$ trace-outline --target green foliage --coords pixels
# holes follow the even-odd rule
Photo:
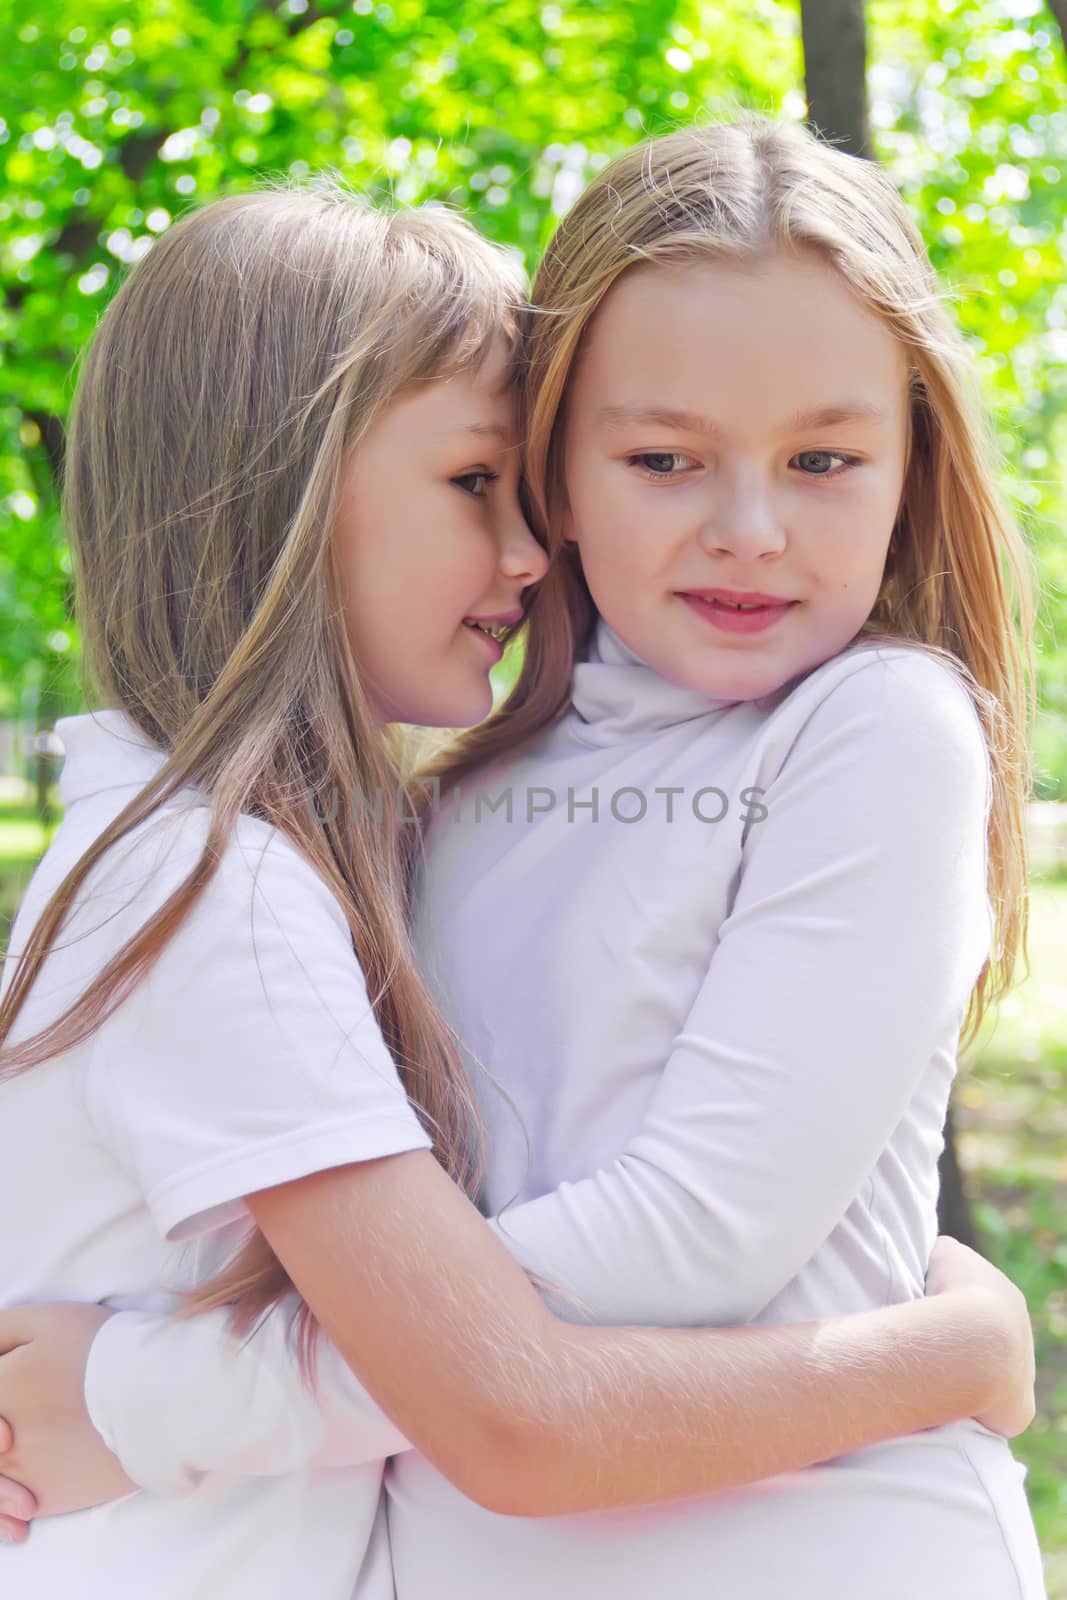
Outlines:
[[[910,0],[887,0],[872,11],[870,92],[879,149],[917,215],[936,269],[957,292],[956,315],[974,346],[1007,468],[1005,483],[1031,539],[1042,583],[1038,638],[1042,714],[1037,733],[1038,794],[1067,800],[1067,494],[1060,466],[1067,444],[1067,237],[1064,198],[1067,193],[1067,57],[1056,24],[1037,0],[1009,0],[975,7],[950,3],[929,7],[918,31]]]
[[[15,0],[0,71],[2,341],[6,379],[0,399],[0,682],[11,693],[50,680],[61,699],[73,687],[76,638],[67,610],[68,572],[53,483],[76,357],[121,273],[185,207],[268,175],[301,177],[328,167],[376,197],[406,203],[436,198],[471,209],[487,232],[533,260],[555,222],[593,171],[624,144],[676,122],[723,112],[733,100],[792,118],[805,114],[798,9],[786,0],[591,0],[535,6],[524,0],[387,0],[51,0],[49,7]],[[1046,586],[1041,638],[1043,793],[1067,795],[1067,559],[1060,536],[1066,499],[1054,471],[1066,443],[1067,319],[1062,218],[1067,146],[1067,75],[1057,26],[1036,0],[914,6],[911,0],[876,0],[870,7],[871,114],[878,148],[916,212],[937,265],[957,288],[959,317],[979,352],[1017,502],[1030,530]]]
[[[1026,1295],[1036,1335],[1039,1413],[1032,1428],[1012,1445],[1015,1453],[1029,1468],[1027,1488],[1046,1559],[1050,1600],[1067,1600],[1067,1310],[1067,1240],[1064,1229],[1067,1133],[1067,987],[1064,982],[1064,952],[1067,947],[1067,879],[1062,868],[1033,884],[1029,971],[1024,979],[985,1023],[955,1098],[960,1155],[973,1196],[983,1249]]]

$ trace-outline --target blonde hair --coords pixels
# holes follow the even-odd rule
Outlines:
[[[185,882],[60,1017],[40,1033],[0,1052],[0,1074],[19,1073],[81,1042],[118,1007],[151,968],[210,883],[240,812],[260,817],[283,831],[320,874],[345,912],[381,1029],[443,1167],[472,1196],[479,1182],[479,1121],[455,1042],[416,973],[406,927],[413,828],[365,807],[329,806],[331,795],[396,793],[400,770],[396,738],[377,727],[350,648],[336,586],[330,539],[341,464],[382,409],[413,384],[439,379],[478,362],[498,336],[516,347],[522,288],[512,264],[459,217],[437,207],[380,214],[334,184],[313,189],[257,191],[220,200],[180,220],[136,267],[106,312],[81,374],[66,459],[65,515],[74,555],[78,612],[90,672],[98,686],[168,758],[158,774],[85,853],[44,908],[0,1007],[0,1046],[6,1040],[74,900],[104,853],[188,783],[211,793],[210,827],[203,853]],[[255,1234],[229,1269],[190,1298],[193,1310],[230,1303],[244,1326],[289,1290],[290,1281],[263,1238]],[[301,1307],[305,1350],[314,1322]]]
[[[989,888],[996,919],[996,949],[972,996],[963,1037],[971,1039],[987,1006],[1007,989],[1026,936],[1025,806],[1030,782],[1028,727],[1032,704],[1032,582],[1027,551],[996,483],[997,452],[981,408],[972,361],[944,301],[917,227],[887,176],[874,163],[838,152],[805,130],[746,112],[730,123],[686,129],[632,148],[603,168],[568,214],[549,243],[533,286],[523,383],[528,509],[552,560],[529,611],[524,669],[499,712],[435,763],[444,787],[503,755],[567,710],[572,668],[587,643],[596,614],[574,547],[563,542],[563,439],[568,386],[589,324],[612,285],[636,264],[755,260],[773,251],[815,251],[840,274],[857,298],[899,338],[909,358],[910,440],[904,488],[879,598],[863,635],[884,636],[933,651],[963,678],[974,698],[990,750]]]

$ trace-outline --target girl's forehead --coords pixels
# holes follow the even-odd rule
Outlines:
[[[410,448],[413,439],[431,449],[452,444],[512,446],[515,439],[517,416],[516,396],[508,371],[500,368],[491,356],[481,363],[461,368],[415,384],[398,394],[379,414],[364,439],[364,445],[388,447],[394,443]]]
[[[814,250],[799,252],[780,252],[741,260],[697,256],[681,261],[643,263],[622,273],[606,292],[586,331],[592,338],[606,325],[625,321],[651,325],[667,334],[686,324],[698,333],[703,325],[716,324],[718,332],[728,331],[739,318],[758,323],[745,329],[750,335],[766,322],[768,311],[775,322],[788,326],[802,306],[806,312],[805,322],[838,318],[884,327],[881,318],[861,300],[839,271]]]
[[[801,414],[833,410],[842,414],[838,420],[898,421],[904,404],[908,362],[904,348],[882,318],[864,304],[831,265],[812,255],[747,263],[716,261],[644,265],[624,275],[610,290],[587,328],[580,357],[571,374],[571,387],[617,423],[636,410],[685,413],[728,424],[732,416],[750,411],[774,425],[799,427]],[[714,426],[690,430],[714,433]]]

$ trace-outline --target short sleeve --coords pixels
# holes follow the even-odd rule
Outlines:
[[[242,816],[209,887],[144,980],[98,1032],[87,1078],[88,1107],[99,1131],[134,1177],[162,1234],[175,1241],[211,1230],[245,1215],[243,1196],[331,1167],[430,1146],[382,1037],[343,913],[325,884],[280,831]],[[177,886],[195,859],[206,835],[207,810],[185,813],[164,873],[157,865],[152,899]]]

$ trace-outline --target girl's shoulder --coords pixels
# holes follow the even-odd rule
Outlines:
[[[281,828],[253,815],[241,814],[221,848],[194,910],[173,940],[177,953],[206,938],[216,950],[254,944],[265,923],[317,928],[321,938],[349,940],[347,922],[338,900],[319,873]],[[158,913],[204,860],[211,841],[211,809],[206,802],[185,796],[155,811],[111,847],[92,868],[69,911],[66,927],[75,940],[88,936],[99,957],[105,945],[112,954]],[[47,899],[111,819],[114,812],[77,807],[68,812],[27,893],[20,923],[31,927]]]
[[[210,792],[198,783],[188,782],[105,850],[90,872],[78,899],[106,904],[121,920],[138,920],[165,901],[195,869],[210,848],[215,859],[203,899],[223,922],[245,916],[252,898],[268,896],[285,904],[313,902],[343,920],[339,905],[310,861],[281,827],[255,814],[241,813],[226,838],[215,842]],[[167,753],[152,743],[122,709],[108,708],[59,721],[57,730],[65,755],[59,783],[64,817],[42,864],[41,878],[60,882],[159,773]],[[309,831],[318,823],[310,808],[302,820]],[[119,909],[128,901],[128,917]]]
[[[871,774],[877,773],[888,794],[907,782],[906,771],[919,769],[948,796],[988,795],[990,780],[989,747],[975,700],[962,675],[946,660],[919,645],[864,639],[819,666],[764,705],[767,714],[760,731],[760,764],[764,780],[805,760],[836,764],[840,761]]]
[[[963,739],[966,743],[985,742],[975,701],[962,673],[948,659],[918,644],[864,638],[819,666],[785,689],[772,707],[772,713],[799,725],[817,714],[823,724],[837,717],[850,721],[859,713],[877,720],[884,736],[897,728],[914,735],[931,732]]]
[[[255,816],[241,813],[221,853],[218,876],[218,893],[229,905],[245,908],[251,899],[277,901],[280,906],[294,910],[298,907],[327,914],[341,927],[347,927],[344,915],[334,894],[309,858],[281,827]],[[200,848],[208,841],[208,823],[205,816],[198,824]]]

